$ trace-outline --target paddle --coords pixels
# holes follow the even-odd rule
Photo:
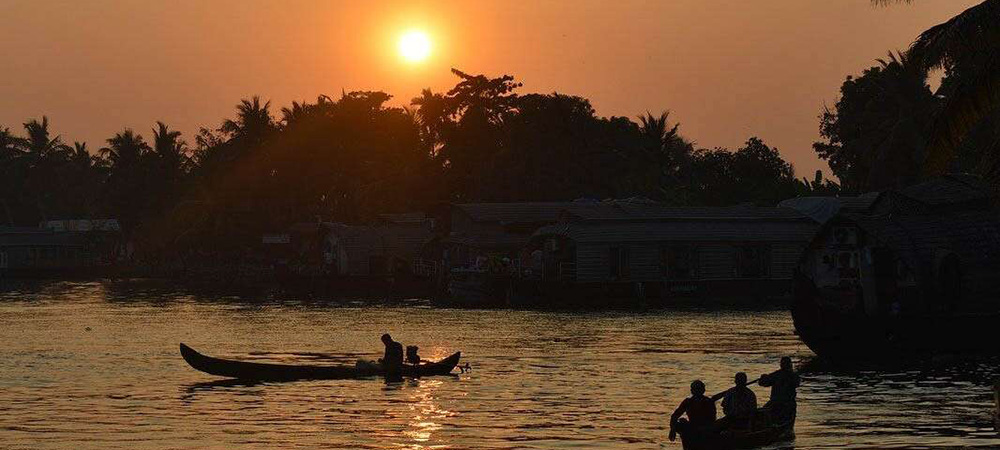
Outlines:
[[[711,398],[714,402],[725,396],[725,394],[734,389],[737,388],[737,385],[719,393],[712,396]],[[758,378],[753,380],[746,383],[746,386],[748,386],[756,383],[760,381],[760,378]]]
[[[732,387],[712,396],[711,398],[713,402],[725,396],[725,394],[738,386],[734,386]],[[674,441],[676,436],[676,431],[671,427],[668,437],[670,441]],[[747,382],[745,386],[748,386],[756,383],[760,381],[760,377],[751,381]]]

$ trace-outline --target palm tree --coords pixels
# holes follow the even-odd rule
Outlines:
[[[685,167],[690,164],[694,149],[692,144],[686,141],[679,133],[679,123],[669,126],[669,111],[664,111],[657,117],[648,112],[644,115],[639,115],[639,133],[642,144],[641,148],[645,153],[644,157],[635,162],[641,164],[632,171],[634,175],[653,168],[657,173],[650,173],[651,179],[647,179],[645,188],[647,192],[651,189],[659,189],[664,197],[677,197],[681,195],[677,188],[685,184],[681,178]],[[684,200],[675,198],[671,200],[680,201]]]
[[[180,137],[182,132],[170,130],[168,126],[162,122],[158,121],[157,127],[152,130],[154,138],[152,152],[158,159],[161,166],[168,173],[162,174],[171,177],[175,177],[180,173],[184,171],[189,160],[187,153],[186,143]]]
[[[136,167],[149,152],[150,148],[141,135],[135,134],[132,129],[126,128],[121,132],[117,133],[114,137],[107,139],[108,146],[101,149],[101,154],[110,164],[112,170]]]
[[[930,126],[936,107],[936,100],[927,84],[928,72],[908,54],[890,52],[887,59],[879,59],[880,75],[875,80],[881,101],[867,109],[866,114],[878,132],[869,134],[882,139],[867,143],[872,153],[867,156],[869,170],[867,184],[868,189],[879,189],[891,186],[904,186],[918,181],[927,157],[925,152],[927,139],[926,131]]]
[[[243,99],[237,107],[237,116],[235,120],[229,119],[225,120],[219,130],[235,139],[247,139],[254,143],[260,143],[276,127],[270,112],[270,100],[262,103],[259,96],[254,96],[250,99]]]
[[[35,118],[23,124],[25,130],[27,134],[27,138],[23,140],[23,144],[27,153],[37,158],[63,155],[69,151],[69,147],[62,143],[60,136],[50,137],[49,122],[47,117],[43,116],[40,122]]]
[[[657,118],[648,112],[644,115],[639,115],[640,125],[640,134],[646,142],[650,149],[664,153],[670,153],[676,150],[682,150],[691,146],[679,135],[679,122],[672,127],[669,127],[669,111],[664,111]]]
[[[79,166],[85,168],[89,168],[93,163],[93,157],[88,151],[86,143],[74,142],[74,144],[70,156],[70,161]]]
[[[933,173],[944,172],[954,158],[960,143],[977,125],[1000,108],[1000,0],[985,0],[950,19],[921,33],[906,53],[926,70],[945,69],[954,82],[942,87],[946,92],[938,91],[944,98],[944,103],[932,126],[927,145],[928,151],[927,168]],[[913,0],[873,0],[874,4],[909,3]],[[995,145],[992,151],[983,154],[995,156],[1000,147]]]
[[[12,133],[9,128],[4,127],[0,129],[0,162],[12,160],[19,156],[20,156],[23,145],[23,139],[19,138]]]

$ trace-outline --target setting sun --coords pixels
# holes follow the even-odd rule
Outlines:
[[[420,62],[426,60],[430,54],[431,50],[431,41],[429,37],[425,32],[417,30],[412,30],[402,34],[398,42],[398,48],[401,56],[408,62]]]

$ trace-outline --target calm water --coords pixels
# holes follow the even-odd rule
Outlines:
[[[838,372],[816,367],[808,350],[796,340],[786,312],[549,313],[545,312],[438,310],[417,303],[391,306],[336,305],[277,300],[263,304],[96,283],[51,285],[0,294],[0,445],[4,449],[348,448],[478,448],[507,449],[553,448],[680,449],[665,439],[668,413],[685,396],[690,379],[702,377],[713,392],[723,389],[735,370],[746,370],[752,376],[773,369],[779,355],[792,355],[805,369],[794,448],[998,447],[1000,439],[992,427],[990,380],[997,375],[997,362],[940,361],[932,366],[877,372]],[[378,336],[386,329],[405,344],[419,344],[424,357],[439,357],[460,349],[475,370],[467,374],[387,385],[380,380],[314,381],[246,386],[212,383],[213,377],[191,370],[178,355],[177,344],[182,341],[208,354],[271,361],[333,363],[378,356]],[[762,401],[767,391],[755,388]]]

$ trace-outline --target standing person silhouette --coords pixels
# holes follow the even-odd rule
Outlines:
[[[764,408],[776,423],[781,423],[796,419],[796,390],[800,383],[800,377],[794,372],[791,359],[787,356],[781,358],[779,370],[769,374],[762,375],[759,380],[759,385],[765,387],[771,387],[770,398]]]
[[[391,381],[398,381],[402,379],[402,369],[404,353],[402,344],[393,340],[389,333],[382,334],[381,340],[385,347],[384,357],[380,361],[385,371],[385,379]]]

